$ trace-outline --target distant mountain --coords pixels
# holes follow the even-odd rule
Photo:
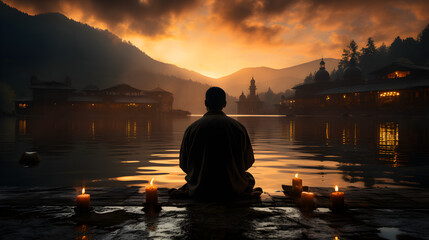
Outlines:
[[[265,67],[249,68],[242,69],[230,75],[217,79],[213,79],[192,71],[169,64],[154,60],[132,44],[123,40],[106,30],[102,30],[74,21],[59,13],[51,13],[31,16],[0,2],[0,81],[9,84],[18,97],[29,94],[29,80],[31,75],[36,75],[41,81],[61,81],[68,77],[72,80],[72,86],[78,89],[82,89],[86,86],[93,85],[104,88],[121,83],[126,83],[141,89],[152,89],[158,86],[174,94],[174,107],[197,113],[205,112],[204,101],[205,92],[210,85],[215,85],[223,87],[229,95],[237,97],[241,94],[241,89],[247,93],[251,76],[255,77],[259,92],[265,91],[270,87],[275,92],[284,91],[303,81],[304,77],[310,73],[318,70],[320,60],[314,61],[283,69],[274,69]],[[227,112],[232,113],[236,112],[235,98],[228,96]],[[325,59],[327,70],[331,71],[339,62],[335,59]]]
[[[204,92],[210,86],[200,83],[209,83],[212,79],[197,73],[169,64],[162,63],[151,58],[130,43],[122,40],[108,31],[95,28],[72,20],[59,13],[51,13],[31,16],[12,8],[0,1],[0,81],[8,83],[16,92],[17,96],[28,95],[29,77],[34,74],[41,80],[56,81],[61,81],[67,77],[71,77],[73,87],[81,89],[90,84],[103,88],[124,82],[142,89],[151,89],[158,86],[172,92],[175,96],[174,107],[189,110],[193,112],[203,112]]]
[[[232,74],[217,79],[216,84],[222,87],[230,94],[234,96],[239,96],[242,90],[247,95],[252,75],[255,79],[257,88],[259,92],[265,92],[270,87],[274,92],[278,92],[287,90],[298,84],[303,82],[306,76],[319,70],[320,64],[320,59],[313,61],[281,69],[276,69],[265,67],[244,68]],[[338,66],[339,59],[327,58],[325,60],[327,72],[330,72]]]

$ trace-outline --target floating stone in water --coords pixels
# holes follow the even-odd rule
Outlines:
[[[33,167],[37,166],[40,162],[40,155],[36,152],[24,152],[21,156],[19,163],[23,165],[25,167]]]

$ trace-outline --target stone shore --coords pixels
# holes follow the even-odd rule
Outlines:
[[[302,212],[297,205],[297,200],[280,190],[274,193],[263,193],[260,199],[242,200],[226,203],[201,202],[189,199],[171,199],[167,193],[167,189],[159,189],[159,201],[162,207],[160,212],[143,212],[143,204],[145,196],[138,187],[111,188],[88,188],[87,193],[91,194],[92,213],[86,214],[75,214],[75,198],[81,189],[69,188],[38,188],[0,187],[0,233],[3,239],[172,239],[336,239],[410,239],[429,239],[429,190],[418,188],[345,188],[346,211],[339,213],[332,213],[329,209],[329,198],[332,188],[310,188],[315,193],[316,209],[312,212]]]

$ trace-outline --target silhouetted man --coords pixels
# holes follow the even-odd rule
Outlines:
[[[253,151],[250,140],[245,127],[237,121],[225,115],[222,110],[226,105],[226,94],[221,88],[213,87],[206,91],[205,105],[208,111],[204,116],[189,126],[185,132],[180,151],[180,167],[187,174],[185,178],[187,182],[187,190],[190,196],[206,198],[226,198],[243,195],[250,194],[255,184],[255,181],[252,175],[246,171],[251,167],[254,162],[254,158]]]

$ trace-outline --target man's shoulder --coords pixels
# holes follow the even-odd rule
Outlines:
[[[215,124],[216,126],[217,124],[224,125],[234,125],[241,128],[245,127],[238,121],[226,115],[222,115],[218,114],[220,115],[206,115],[197,120],[190,125],[189,124],[188,129],[192,129],[202,127],[207,125],[208,126]]]
[[[237,126],[237,127],[244,128],[245,128],[243,124],[237,120],[228,116],[226,116],[227,121],[228,121]]]

